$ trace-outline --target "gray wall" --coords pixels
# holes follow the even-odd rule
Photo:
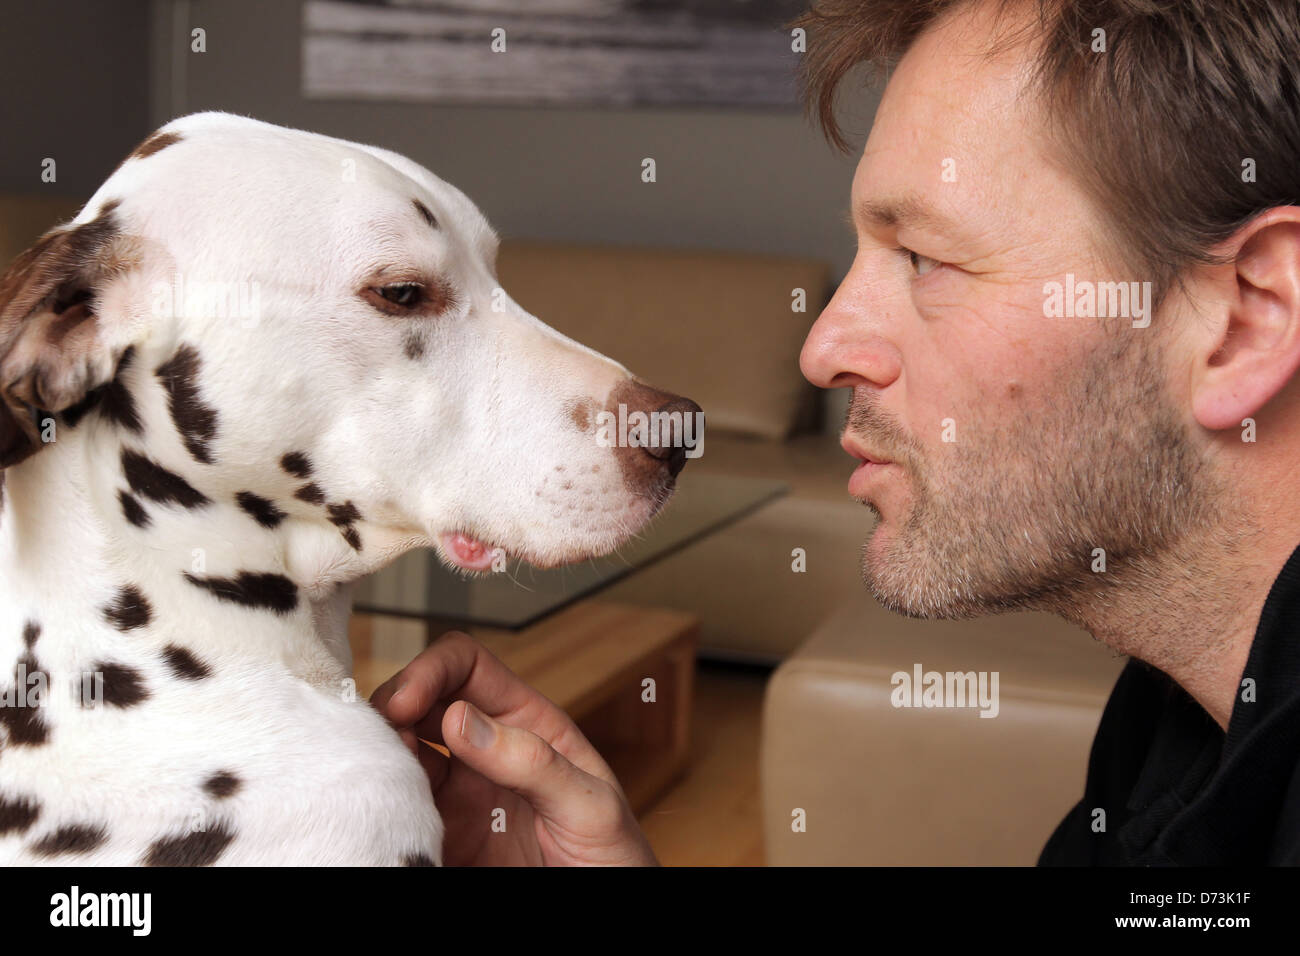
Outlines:
[[[506,236],[671,245],[814,256],[830,262],[841,273],[851,260],[852,242],[842,222],[854,160],[836,155],[796,111],[470,107],[303,99],[299,93],[301,4],[293,0],[0,0],[0,131],[0,191],[86,197],[148,132],[175,115],[202,109],[221,109],[385,146],[408,154],[467,191]],[[875,95],[864,91],[848,104],[861,131],[867,127]],[[207,53],[189,52],[189,30],[197,25],[207,30]],[[40,183],[41,160],[49,156],[58,160],[58,182]],[[639,163],[649,155],[657,162],[658,183],[642,184]]]
[[[0,0],[0,165],[0,192],[39,193],[86,198],[151,128],[149,101],[150,52],[150,7],[147,0]],[[42,160],[49,157],[57,162],[57,181],[49,184],[41,182]]]
[[[387,147],[411,156],[469,193],[504,236],[700,247],[810,256],[830,261],[841,273],[851,260],[852,240],[842,221],[855,159],[837,156],[797,112],[746,112],[710,109],[573,109],[440,106],[303,99],[299,92],[301,7],[297,0],[155,0],[155,68],[153,105],[155,126],[175,114],[215,108]],[[196,26],[207,30],[207,53],[188,53],[189,30]],[[648,156],[656,159],[658,183],[640,182],[640,160]],[[864,93],[854,111],[868,116],[875,101]]]

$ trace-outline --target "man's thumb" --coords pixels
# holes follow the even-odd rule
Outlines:
[[[531,804],[538,813],[554,819],[563,819],[586,812],[588,802],[604,796],[605,784],[576,767],[536,734],[498,722],[465,701],[450,706],[444,717],[444,739],[449,750],[459,759],[489,780],[517,793]]]

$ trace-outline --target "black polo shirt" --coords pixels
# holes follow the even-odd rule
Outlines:
[[[1240,686],[1226,734],[1188,693],[1160,670],[1130,659],[1107,702],[1091,752],[1084,796],[1052,834],[1039,859],[1039,865],[1300,865],[1300,546],[1290,556],[1265,601],[1242,678],[1254,680],[1254,702]],[[1098,810],[1104,811],[1104,831],[1097,831]]]

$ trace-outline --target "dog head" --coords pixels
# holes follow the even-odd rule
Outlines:
[[[122,483],[128,492],[151,479],[179,481],[208,501],[232,500],[268,528],[287,518],[318,523],[363,555],[370,535],[387,550],[362,562],[375,567],[401,549],[392,542],[433,545],[455,566],[482,571],[504,552],[545,567],[609,551],[644,524],[670,495],[699,407],[636,381],[623,366],[555,332],[513,302],[493,271],[497,237],[467,196],[417,164],[392,152],[224,114],[197,114],[168,124],[122,163],[73,222],[48,234],[0,278],[0,465],[13,466],[41,449],[43,421],[69,428],[111,430],[122,443]],[[654,425],[623,445],[600,426],[621,406],[626,414],[661,412]],[[145,506],[181,506],[145,492]]]

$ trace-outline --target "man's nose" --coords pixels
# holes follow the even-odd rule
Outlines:
[[[878,324],[870,322],[838,292],[810,329],[800,354],[800,369],[805,378],[815,386],[826,389],[867,385],[883,388],[892,383],[901,372],[901,356],[897,347],[883,336]]]
[[[628,434],[638,440],[616,443],[615,454],[626,482],[632,489],[643,489],[676,477],[685,465],[688,450],[700,442],[703,422],[702,408],[690,399],[656,389],[634,379],[629,379],[612,391],[607,409],[619,422],[630,421],[633,413],[641,412],[648,423],[644,429],[634,429],[629,423]]]

